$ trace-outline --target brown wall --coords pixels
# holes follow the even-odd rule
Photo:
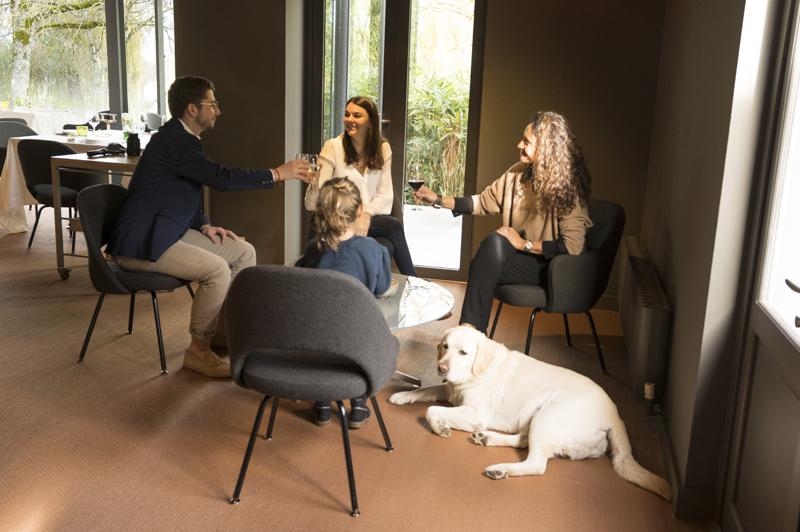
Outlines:
[[[203,143],[211,158],[229,166],[256,168],[274,167],[284,160],[285,128],[284,82],[285,62],[285,0],[268,0],[229,4],[218,2],[177,0],[175,6],[176,72],[178,76],[193,74],[208,77],[217,85],[216,95],[223,105],[223,113],[214,129],[203,134]],[[210,212],[212,223],[228,228],[243,236],[256,247],[259,263],[283,263],[284,237],[284,207],[283,188],[271,190],[210,193]]]
[[[627,217],[626,234],[640,234],[642,211],[655,97],[664,5],[663,1],[618,0],[602,2],[555,2],[548,0],[488,2],[477,188],[478,192],[495,179],[517,159],[516,144],[528,119],[536,110],[555,110],[566,116],[584,149],[593,181],[592,197],[616,201],[624,207]],[[482,239],[499,225],[499,218],[476,218],[472,248],[474,253]],[[607,294],[615,294],[616,275],[612,274]]]
[[[642,235],[644,243],[656,265],[673,308],[674,319],[666,402],[667,426],[675,457],[679,488],[677,503],[678,515],[697,519],[715,517],[727,442],[724,437],[731,385],[736,375],[735,319],[748,205],[758,138],[761,98],[757,79],[753,64],[745,65],[741,80],[736,76],[745,0],[675,0],[667,3],[655,124],[647,184]]]

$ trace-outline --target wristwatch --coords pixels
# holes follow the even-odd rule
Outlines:
[[[435,200],[432,204],[434,208],[438,209],[442,208],[443,198],[441,194],[437,193],[437,196]]]
[[[532,242],[528,240],[527,240],[524,245],[524,251],[527,253],[532,254],[533,252],[534,246]]]

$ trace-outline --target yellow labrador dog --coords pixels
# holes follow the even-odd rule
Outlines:
[[[614,404],[602,388],[586,377],[567,369],[545,363],[509,349],[470,327],[461,326],[447,330],[439,346],[438,371],[446,380],[445,384],[392,394],[388,401],[397,405],[425,401],[449,401],[454,407],[432,406],[427,409],[426,419],[433,432],[442,437],[450,437],[452,429],[472,432],[471,441],[477,445],[528,448],[528,456],[523,462],[494,464],[485,469],[486,475],[496,480],[510,476],[543,475],[549,458],[558,456],[574,459],[596,458],[605,454],[610,445],[613,468],[623,478],[666,499],[671,500],[671,489],[666,481],[643,468],[633,457],[625,427]]]

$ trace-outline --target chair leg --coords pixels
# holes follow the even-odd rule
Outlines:
[[[90,324],[79,356],[78,362],[82,362],[85,356],[93,330],[103,302],[105,295],[104,291],[100,293]]]
[[[502,309],[503,303],[502,301],[499,301],[497,309],[495,313],[495,315],[492,326],[489,336],[489,338],[493,338],[497,324],[499,319],[500,313]]]
[[[36,210],[35,221],[28,244],[28,249],[32,248],[31,247],[40,218],[41,212],[45,207],[43,204],[40,209],[37,205],[35,208]]]
[[[351,515],[355,517],[360,515],[360,511],[358,507],[356,488],[351,454],[350,445],[348,423],[348,419],[343,401],[336,401],[339,409],[342,435],[346,463],[352,510]]]
[[[563,317],[565,333],[568,347],[572,347],[570,330],[569,327],[568,315],[565,313],[563,313]]]
[[[130,302],[129,314],[128,333],[130,334],[132,333],[134,316],[135,302],[135,292],[132,292]]]
[[[155,319],[157,336],[161,367],[161,375],[164,375],[168,373],[166,363],[160,319],[158,304],[155,290],[150,292],[152,300],[154,317]]]
[[[274,424],[279,403],[280,399],[276,397],[273,400],[268,426],[267,430],[265,434],[264,439],[271,440],[273,432]]]
[[[604,374],[608,374],[605,363],[599,340],[591,313],[588,311],[585,313],[587,316],[590,324],[596,347],[597,352],[602,370]]]
[[[527,335],[525,351],[526,355],[530,355],[530,350],[532,339],[532,332],[534,325],[536,316],[542,309],[538,308],[534,308],[532,312],[530,317],[528,330]]]
[[[259,427],[260,427],[263,414],[266,404],[271,397],[265,395],[260,404],[257,412],[240,471],[233,496],[227,501],[231,504],[238,504],[240,501],[240,495],[251,457]]]
[[[394,450],[387,430],[377,401],[374,394],[370,399],[378,421],[379,425],[381,431],[386,445],[385,447],[385,451],[390,452]]]
[[[189,292],[192,299],[194,299],[195,295],[195,294],[191,286],[191,284],[187,284],[186,286],[188,291]]]

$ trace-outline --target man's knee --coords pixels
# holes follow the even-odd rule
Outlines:
[[[248,242],[241,240],[236,242],[238,242],[242,248],[239,261],[239,269],[241,269],[252,266],[256,265],[256,251],[253,245]]]

